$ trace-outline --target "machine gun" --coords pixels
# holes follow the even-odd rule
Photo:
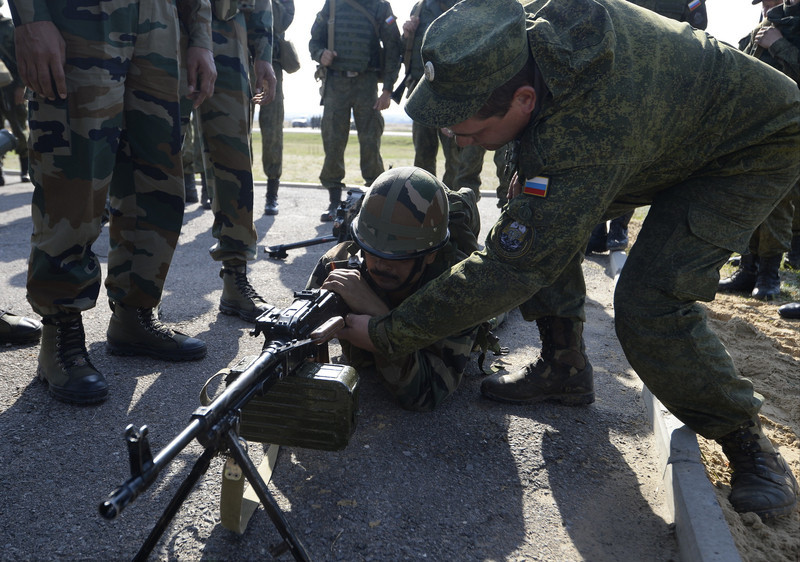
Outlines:
[[[365,191],[359,188],[350,188],[347,193],[347,197],[339,206],[336,211],[336,216],[333,222],[332,232],[332,236],[324,236],[292,243],[266,247],[265,251],[271,258],[282,259],[287,257],[287,250],[321,244],[329,242],[343,242],[350,239],[350,225],[360,210]]]
[[[318,289],[297,292],[293,304],[281,311],[273,307],[258,318],[252,335],[264,334],[265,340],[261,353],[229,381],[224,391],[209,404],[195,410],[187,427],[154,457],[150,449],[147,425],[136,430],[132,424],[126,428],[125,437],[130,459],[131,477],[113,491],[99,506],[100,515],[111,520],[153,483],[162,471],[187,446],[195,439],[205,448],[133,560],[146,560],[191,490],[208,468],[213,457],[221,453],[234,460],[252,487],[283,540],[270,551],[276,557],[289,550],[296,560],[308,560],[309,556],[290,528],[284,516],[242,445],[240,437],[249,439],[244,430],[246,423],[250,433],[271,443],[329,450],[344,449],[356,425],[358,377],[352,367],[319,363],[328,360],[327,342],[344,323],[343,317],[349,310],[341,297],[329,291]],[[279,394],[277,412],[269,412],[272,393]],[[338,385],[333,394],[348,402],[332,396],[331,387]],[[318,387],[308,393],[308,385]]]

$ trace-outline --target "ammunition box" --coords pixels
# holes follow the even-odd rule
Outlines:
[[[329,451],[340,450],[346,447],[357,423],[358,409],[358,375],[351,366],[334,364],[306,363],[287,376],[274,383],[263,396],[258,396],[249,401],[241,413],[240,436],[251,441]]]

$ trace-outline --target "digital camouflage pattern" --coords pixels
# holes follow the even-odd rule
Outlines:
[[[276,78],[276,87],[275,98],[272,103],[259,107],[259,124],[262,141],[262,163],[264,172],[268,179],[279,180],[282,175],[283,147],[284,99],[283,88],[283,71],[280,61],[280,55],[278,38],[284,39],[286,31],[293,21],[295,10],[294,0],[272,0],[273,22],[273,35],[276,41],[273,45],[273,54],[272,63]]]
[[[215,261],[245,261],[255,259],[257,248],[257,233],[253,220],[254,190],[250,138],[252,125],[251,114],[251,92],[249,76],[251,52],[254,60],[272,61],[272,9],[270,0],[255,0],[249,10],[238,10],[231,19],[223,21],[215,15],[212,20],[213,40],[213,51],[217,74],[213,96],[205,100],[197,110],[199,127],[203,135],[207,167],[206,176],[214,217],[211,233],[217,241],[209,250]]]
[[[374,108],[378,96],[377,89],[380,72],[384,90],[391,91],[400,69],[401,40],[395,17],[388,2],[381,0],[357,0],[374,18],[379,30],[377,35],[372,22],[361,12],[343,0],[336,0],[334,46],[337,56],[328,71],[323,100],[324,108],[321,129],[325,158],[319,178],[324,188],[343,188],[345,175],[344,154],[349,137],[351,109],[358,135],[361,173],[367,186],[385,170],[380,150],[384,121],[380,111]],[[312,59],[319,62],[322,53],[327,47],[330,4],[327,0],[312,26],[309,47]]]
[[[372,354],[343,342],[342,349],[350,364],[362,375],[374,370],[403,408],[420,411],[432,410],[457,389],[462,379],[480,328],[475,327],[447,336],[420,349],[390,359]],[[450,204],[449,225],[452,235],[447,245],[439,250],[433,263],[427,266],[417,285],[421,288],[478,248],[477,237],[480,227],[480,220],[473,192],[467,188],[459,192],[447,191]],[[319,288],[333,268],[357,267],[368,280],[368,274],[358,258],[359,246],[353,241],[339,244],[327,252],[320,260],[308,281],[307,288]],[[389,296],[372,284],[373,290],[391,307]]]
[[[33,231],[28,276],[28,298],[34,310],[43,316],[71,314],[94,307],[99,294],[101,277],[100,262],[91,247],[101,232],[101,219],[110,187],[111,218],[109,225],[110,245],[106,285],[110,298],[132,307],[154,308],[159,301],[184,216],[179,105],[179,21],[175,1],[99,0],[67,5],[51,2],[11,2],[17,26],[39,20],[51,20],[61,33],[66,45],[67,99],[52,102],[33,94],[29,99],[31,178],[34,184],[32,209]],[[196,37],[211,36],[207,26],[209,5],[198,0],[185,0],[189,8],[180,14],[194,19],[184,22]]]
[[[721,268],[732,251],[745,251],[751,234],[800,176],[800,91],[787,77],[701,32],[620,0],[560,0],[527,5],[527,44],[543,79],[537,88],[538,108],[519,138],[518,171],[524,186],[523,194],[509,202],[487,238],[486,247],[423,288],[386,316],[370,320],[369,335],[383,356],[403,356],[461,329],[525,303],[527,319],[547,316],[582,317],[585,291],[580,263],[589,234],[595,225],[641,205],[651,207],[618,281],[615,300],[616,331],[629,362],[648,387],[675,416],[709,439],[727,434],[753,417],[762,404],[748,380],[740,378],[724,346],[709,328],[700,301],[713,300]],[[484,46],[496,54],[486,60],[474,49],[464,59],[446,49],[460,47],[460,41],[447,42],[447,36],[473,36],[470,25],[449,26],[450,11],[431,26],[428,37],[438,24],[439,68],[441,99],[424,92],[427,105],[414,104],[411,118],[438,121],[431,113],[453,90],[467,87],[449,65],[496,64],[515,59],[517,52],[501,52],[511,41],[493,31]],[[485,15],[520,10],[512,0],[467,0],[459,4],[479,21]]]
[[[766,18],[746,37],[740,41],[739,46],[741,50],[782,72],[800,84],[800,3],[790,6],[780,4],[769,11]],[[756,230],[750,241],[749,252],[763,258],[778,256],[790,250],[794,217],[799,214],[796,210],[794,201],[800,192],[800,184],[794,186],[792,194],[784,198]],[[763,26],[772,26],[779,30],[783,36],[777,40],[766,50],[755,42],[755,34]]]
[[[691,0],[627,0],[637,5],[652,11],[668,18],[678,21],[686,22],[698,29],[706,29],[708,21],[705,0],[701,0],[696,3]]]

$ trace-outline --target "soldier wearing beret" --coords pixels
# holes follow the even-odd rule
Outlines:
[[[722,343],[711,330],[700,302],[714,299],[721,268],[733,251],[743,251],[752,233],[800,177],[800,91],[790,78],[699,31],[621,0],[541,0],[524,6],[513,0],[464,0],[430,25],[421,50],[426,73],[405,106],[412,119],[451,131],[460,145],[478,144],[492,151],[513,140],[517,145],[515,194],[487,237],[486,245],[383,316],[350,315],[339,337],[392,359],[519,305],[525,319],[537,321],[542,339],[541,359],[513,374],[487,378],[481,392],[491,399],[524,403],[553,399],[571,405],[594,401],[592,371],[583,342],[585,287],[580,263],[589,234],[597,223],[643,205],[651,207],[616,286],[615,329],[628,361],[647,386],[674,415],[699,434],[720,442],[733,471],[730,501],[738,512],[754,512],[764,518],[790,514],[797,508],[798,484],[791,470],[761,430],[758,414],[764,400],[739,373]]]

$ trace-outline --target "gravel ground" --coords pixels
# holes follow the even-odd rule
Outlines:
[[[586,345],[596,373],[597,403],[575,409],[555,405],[517,406],[490,402],[479,397],[480,373],[472,363],[463,386],[436,412],[423,414],[400,410],[370,373],[362,374],[359,424],[347,449],[334,453],[282,447],[270,488],[295,534],[315,560],[676,560],[677,551],[650,431],[639,394],[641,384],[624,359],[612,329],[611,281],[602,258],[584,263],[589,294]],[[113,522],[99,517],[97,506],[107,494],[129,476],[123,433],[127,424],[148,425],[154,454],[188,424],[204,380],[241,357],[259,353],[263,340],[249,336],[249,324],[216,312],[221,290],[217,264],[209,258],[211,213],[191,204],[163,299],[162,319],[208,342],[209,354],[202,362],[176,363],[111,356],[105,351],[105,333],[110,313],[104,301],[83,315],[92,362],[106,375],[112,388],[109,400],[100,406],[79,408],[54,401],[34,376],[38,346],[8,346],[0,349],[0,371],[6,384],[0,389],[0,471],[2,560],[113,560],[133,557],[202,448],[195,442],[184,450],[166,472]],[[279,537],[262,508],[257,511],[244,535],[238,536],[220,526],[218,504],[222,459],[215,459],[157,546],[151,560],[264,560]],[[0,189],[0,306],[30,316],[24,288],[30,231],[30,184],[11,183]],[[317,222],[328,196],[322,189],[282,187],[280,215],[256,219],[263,246],[328,234],[330,226]],[[249,270],[252,282],[273,305],[288,306],[326,245],[295,250],[282,262],[261,255]],[[514,312],[497,333],[513,352],[504,359],[509,369],[521,366],[538,356],[537,329]],[[486,233],[497,214],[494,198],[484,197],[480,205]],[[105,231],[94,248],[105,260],[108,245]],[[258,186],[256,209],[264,203],[264,186]],[[257,461],[263,447],[251,443],[251,455]]]

